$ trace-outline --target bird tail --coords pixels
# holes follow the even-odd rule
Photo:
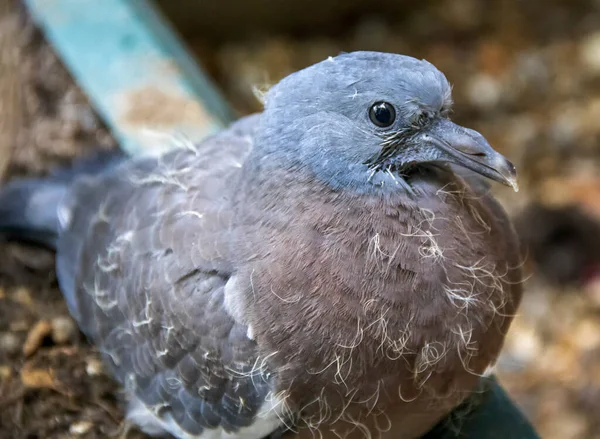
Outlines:
[[[43,178],[26,178],[13,180],[5,186],[0,189],[0,234],[9,239],[25,241],[43,245],[55,249],[60,230],[60,222],[59,218],[61,207],[71,185],[76,178],[84,175],[93,176],[125,160],[125,156],[120,150],[97,152],[90,156],[76,161],[68,168],[60,168]]]

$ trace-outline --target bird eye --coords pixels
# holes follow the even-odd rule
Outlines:
[[[377,102],[372,105],[369,111],[369,116],[371,121],[376,125],[380,127],[387,127],[393,124],[395,120],[396,114],[394,107],[390,103],[384,102]]]

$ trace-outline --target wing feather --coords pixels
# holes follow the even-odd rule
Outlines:
[[[235,125],[230,130],[204,142],[198,147],[173,151],[161,156],[132,161],[99,175],[75,184],[66,205],[71,218],[59,241],[57,262],[60,282],[65,295],[75,299],[73,312],[86,335],[102,350],[114,374],[157,420],[157,425],[147,425],[147,431],[166,429],[175,434],[201,435],[218,428],[230,434],[253,424],[271,389],[271,382],[254,369],[257,353],[255,342],[247,337],[247,328],[227,313],[224,301],[225,286],[234,272],[229,243],[232,210],[230,206],[231,182],[238,175],[244,159],[252,147],[251,135],[253,124],[251,119]],[[277,427],[279,421],[272,415],[255,434],[265,435]]]

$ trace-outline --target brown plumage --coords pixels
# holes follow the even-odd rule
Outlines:
[[[291,173],[274,174],[247,186],[240,196],[251,201],[241,215],[251,227],[243,230],[242,258],[257,259],[246,267],[247,284],[253,285],[258,297],[249,307],[248,322],[254,327],[257,343],[267,353],[277,352],[269,361],[279,371],[283,388],[291,387],[289,403],[303,412],[309,425],[339,419],[335,430],[356,429],[357,438],[364,434],[359,423],[387,426],[387,416],[395,416],[394,438],[420,435],[471,391],[488,367],[493,366],[521,296],[521,277],[517,238],[500,205],[488,194],[474,191],[457,176],[430,171],[435,174],[414,189],[420,193],[418,204],[401,195],[384,201],[330,192],[327,187],[301,180]],[[270,221],[264,224],[265,210]],[[269,194],[264,200],[256,195]]]

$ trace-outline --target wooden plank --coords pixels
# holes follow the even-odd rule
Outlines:
[[[2,0],[0,7],[0,180],[2,180],[9,163],[13,151],[17,143],[19,132],[22,127],[22,98],[19,65],[20,67],[20,45],[18,40],[20,31],[19,27],[17,10],[17,0]]]
[[[163,134],[182,134],[194,142],[219,130],[233,119],[232,111],[204,72],[188,52],[171,27],[148,0],[24,0],[32,15],[75,78],[127,152],[135,154],[171,146]]]

